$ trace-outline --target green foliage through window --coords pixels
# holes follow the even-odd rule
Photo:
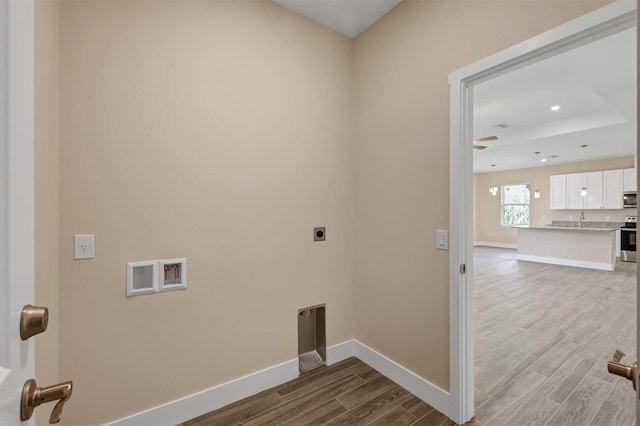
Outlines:
[[[502,198],[501,221],[502,225],[529,225],[530,221],[530,184],[522,184],[502,185]]]

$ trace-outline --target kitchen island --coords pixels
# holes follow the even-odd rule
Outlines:
[[[518,230],[517,253],[517,259],[527,261],[611,271],[615,271],[616,253],[616,242],[615,233],[619,228],[605,227],[551,226],[513,226]]]

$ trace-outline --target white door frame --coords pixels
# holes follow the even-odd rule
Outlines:
[[[34,376],[34,339],[22,343],[19,334],[19,318],[23,305],[34,302],[34,25],[34,0],[0,0],[0,318],[0,424],[12,425],[20,422],[19,402],[21,390],[25,380]]]
[[[636,12],[637,4],[635,0],[620,0],[491,56],[449,74],[450,94],[450,242],[449,250],[450,274],[450,417],[459,424],[467,423],[474,416],[473,302],[473,154],[472,149],[473,107],[472,89],[474,85],[607,36],[636,25]]]

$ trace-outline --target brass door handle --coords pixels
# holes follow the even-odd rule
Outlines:
[[[49,421],[50,424],[58,423],[61,419],[64,403],[68,401],[72,395],[73,383],[69,381],[43,388],[37,387],[36,380],[30,379],[25,382],[22,393],[21,400],[21,420],[25,421],[31,418],[35,407],[47,402],[58,401],[51,413]]]
[[[631,365],[625,365],[620,362],[625,354],[619,350],[615,350],[613,357],[613,360],[608,362],[607,368],[609,373],[620,376],[632,381],[633,389],[636,390],[637,380],[637,360]]]

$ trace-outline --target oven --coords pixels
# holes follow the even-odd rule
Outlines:
[[[637,217],[633,216],[625,217],[625,222],[620,231],[620,237],[621,259],[622,261],[633,262],[637,262],[636,249],[636,235]]]

